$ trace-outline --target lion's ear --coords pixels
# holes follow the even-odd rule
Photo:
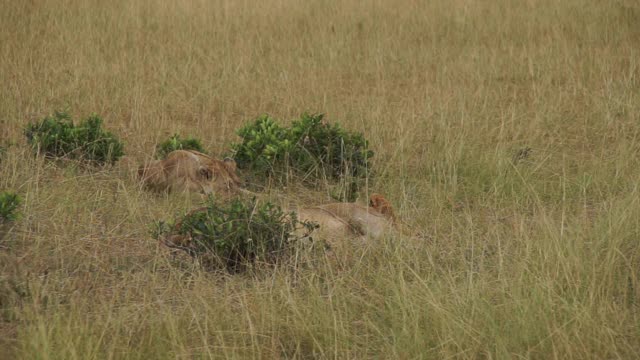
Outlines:
[[[227,170],[231,173],[235,174],[237,168],[237,164],[234,159],[230,158],[231,157],[226,157],[224,160],[224,165]]]
[[[210,169],[206,167],[201,167],[198,171],[201,176],[208,180],[214,179],[213,178],[213,171]]]

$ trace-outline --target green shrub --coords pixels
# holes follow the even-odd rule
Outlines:
[[[189,137],[182,139],[178,134],[174,134],[171,138],[157,145],[156,150],[156,157],[160,159],[164,159],[170,152],[177,150],[194,150],[202,153],[206,153],[200,141],[195,138]]]
[[[16,211],[21,202],[20,198],[17,194],[9,192],[0,192],[0,224],[10,221],[16,220],[18,216],[17,211]]]
[[[209,198],[205,207],[198,209],[178,218],[175,223],[156,222],[153,234],[155,239],[166,240],[176,236],[190,240],[179,246],[172,246],[171,240],[164,241],[167,245],[184,250],[192,255],[208,260],[208,263],[236,272],[257,261],[272,264],[287,255],[296,241],[310,233],[318,226],[314,223],[298,221],[295,212],[286,213],[278,206],[268,202],[258,203],[255,198],[248,200],[235,199],[226,205],[221,205]],[[296,230],[304,230],[304,236],[296,236]]]
[[[240,169],[248,169],[257,173],[263,172],[266,176],[274,174],[276,170],[275,166],[285,163],[287,154],[293,150],[293,144],[289,138],[288,130],[278,125],[273,119],[266,115],[263,115],[255,120],[252,124],[247,125],[237,131],[238,135],[243,139],[241,144],[235,143],[231,145],[234,152],[234,159]]]
[[[59,158],[64,157],[93,162],[100,165],[115,163],[123,154],[123,144],[111,133],[102,129],[103,120],[96,114],[91,115],[76,126],[68,113],[61,111],[56,111],[53,115],[45,117],[41,122],[28,124],[25,131],[28,142],[36,152],[42,153],[49,158]]]
[[[305,114],[298,120],[293,121],[291,126],[287,128],[279,126],[271,117],[264,115],[239,130],[238,134],[242,139],[241,143],[232,144],[235,159],[239,168],[246,169],[260,176],[285,181],[290,172],[297,173],[308,182],[315,183],[321,179],[343,182],[347,187],[348,196],[353,197],[357,191],[360,180],[365,179],[370,173],[370,159],[374,154],[368,147],[368,143],[361,133],[350,132],[335,124],[324,123],[322,114],[313,115]]]

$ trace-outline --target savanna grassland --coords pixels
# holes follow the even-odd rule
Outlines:
[[[304,1],[300,0],[124,1],[4,0],[0,6],[0,145],[8,149],[0,161],[0,190],[16,191],[23,199],[20,219],[7,228],[0,244],[0,359],[326,358],[428,359],[469,358],[601,359],[640,358],[640,5],[634,1],[565,0],[429,1]],[[321,263],[315,267],[277,267],[256,275],[205,272],[187,260],[171,255],[149,235],[150,223],[196,206],[198,198],[148,193],[121,167],[87,170],[34,157],[24,139],[23,128],[29,122],[64,107],[79,117],[95,112],[105,118],[105,126],[124,140],[128,158],[138,164],[151,157],[154,145],[175,133],[197,136],[217,156],[228,150],[238,128],[263,112],[287,121],[306,111],[325,113],[328,120],[365,134],[374,152],[375,175],[367,190],[385,193],[412,234],[395,235],[364,249],[354,249],[349,264]],[[332,200],[324,191],[307,194],[287,188],[285,196],[316,204]]]

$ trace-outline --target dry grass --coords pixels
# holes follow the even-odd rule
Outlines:
[[[234,1],[95,1],[35,0],[3,2],[0,14],[0,141],[13,144],[0,163],[0,189],[16,190],[24,199],[23,216],[0,243],[0,358],[53,359],[130,358],[540,358],[640,358],[640,195],[637,183],[640,176],[640,8],[635,1],[548,0],[452,1]],[[21,133],[26,121],[68,105],[76,115],[102,114],[108,128],[126,140],[126,151],[136,162],[148,158],[155,143],[174,133],[199,136],[218,155],[227,149],[237,127],[263,112],[288,120],[304,111],[321,112],[348,128],[364,132],[376,152],[377,182],[372,186],[390,197],[400,216],[421,234],[420,241],[400,236],[353,252],[353,263],[339,268],[329,264],[295,272],[282,267],[254,277],[204,273],[184,260],[170,258],[148,235],[149,222],[191,207],[197,199],[155,196],[141,191],[137,184],[116,169],[88,172],[45,162],[30,155]]]

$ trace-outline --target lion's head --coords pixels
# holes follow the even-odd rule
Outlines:
[[[382,194],[375,193],[370,195],[369,206],[377,211],[381,214],[392,220],[395,220],[395,217],[392,205]]]

